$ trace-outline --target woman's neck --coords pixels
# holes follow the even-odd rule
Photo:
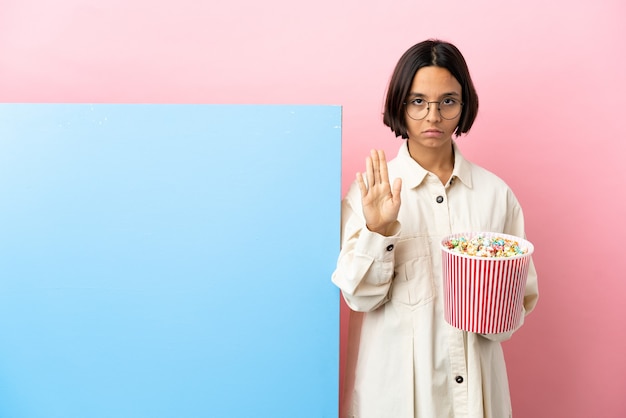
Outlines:
[[[408,141],[409,153],[411,156],[421,167],[437,176],[443,184],[446,184],[451,176],[454,168],[454,153],[452,145],[451,143],[449,147],[435,148],[427,148],[417,146]]]

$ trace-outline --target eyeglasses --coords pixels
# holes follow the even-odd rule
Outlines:
[[[453,98],[448,97],[443,99],[440,101],[428,102],[421,98],[415,98],[408,102],[404,102],[407,114],[411,119],[418,120],[422,120],[429,114],[430,108],[430,104],[433,103],[437,104],[437,108],[441,117],[444,119],[448,120],[456,118],[461,112],[464,103]]]

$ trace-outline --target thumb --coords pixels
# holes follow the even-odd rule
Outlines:
[[[394,203],[395,203],[399,204],[400,202],[401,191],[402,183],[402,179],[400,178],[395,178],[392,187],[392,196]]]

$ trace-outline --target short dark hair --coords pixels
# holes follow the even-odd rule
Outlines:
[[[397,136],[407,139],[408,135],[406,123],[405,104],[415,75],[419,69],[429,66],[435,66],[447,69],[456,79],[462,87],[462,99],[464,104],[458,125],[454,132],[457,137],[469,131],[478,113],[478,99],[465,59],[457,47],[450,43],[435,39],[430,39],[412,46],[402,55],[395,68],[388,87],[384,108],[383,121]]]

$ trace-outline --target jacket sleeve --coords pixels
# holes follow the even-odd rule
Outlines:
[[[366,312],[374,310],[389,300],[389,291],[394,274],[394,267],[395,263],[394,252],[399,233],[400,226],[397,222],[393,229],[394,235],[388,237],[369,231],[365,225],[365,221],[362,214],[360,192],[354,183],[342,203],[342,214],[341,249],[336,268],[332,275],[332,282],[339,287],[347,304],[352,310]]]
[[[523,310],[524,311],[519,324],[514,330],[508,332],[495,334],[483,334],[484,337],[494,341],[504,341],[509,339],[515,331],[517,331],[523,325],[525,316],[529,314],[536,306],[538,299],[538,288],[537,273],[535,269],[534,264],[531,258],[524,295]],[[525,238],[524,221],[523,213],[520,205],[513,193],[509,189],[507,203],[508,207],[506,223],[503,233]]]

